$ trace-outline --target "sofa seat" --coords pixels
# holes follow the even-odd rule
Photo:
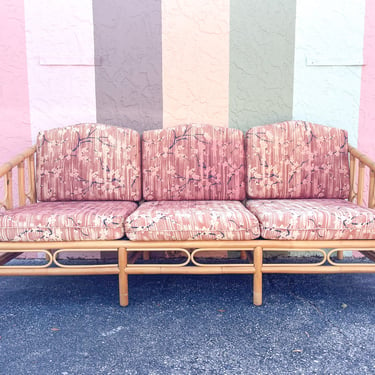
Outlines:
[[[152,201],[144,203],[132,214],[127,218],[125,226],[126,230],[126,234],[130,240],[148,241],[195,240],[250,240],[259,237],[259,225],[256,217],[247,210],[240,201]]]
[[[362,207],[348,201],[340,199],[281,199],[279,200],[247,200],[246,206],[258,219],[260,224],[261,236],[266,239],[297,240],[330,240],[353,239],[375,239],[375,210]]]
[[[0,213],[0,241],[61,241],[96,240],[107,240],[118,239],[124,236],[124,222],[127,216],[133,212],[137,207],[137,203],[126,201],[71,201],[67,202],[42,202],[21,207]]]

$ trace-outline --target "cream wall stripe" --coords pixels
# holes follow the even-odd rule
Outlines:
[[[228,126],[229,76],[229,0],[183,0],[179,1],[171,0],[162,0],[162,39],[163,61],[163,127],[169,127],[179,124],[192,122],[207,123],[219,126]]]

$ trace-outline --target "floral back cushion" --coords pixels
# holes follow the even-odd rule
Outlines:
[[[336,198],[347,199],[349,192],[349,172],[347,132],[343,130],[301,121],[290,121],[252,128],[247,132],[245,141],[247,166],[247,194],[249,198]]]
[[[137,201],[141,199],[141,170],[140,135],[134,130],[102,124],[80,124],[63,128],[48,130],[38,135],[37,142],[37,196],[39,201],[121,200]]]
[[[241,130],[192,124],[158,130],[144,131],[142,142],[143,184],[143,195],[145,200],[242,200],[245,196],[244,136]]]

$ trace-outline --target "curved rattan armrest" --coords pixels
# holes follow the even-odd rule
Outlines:
[[[4,177],[4,190],[5,194],[4,198],[0,203],[0,207],[7,209],[11,209],[13,206],[13,169],[17,168],[18,183],[17,187],[18,192],[19,204],[21,206],[25,205],[28,200],[31,203],[36,203],[35,164],[34,155],[36,151],[36,146],[32,146],[14,157],[9,161],[0,166],[0,177]],[[25,164],[27,168],[28,182],[28,192],[25,191]]]

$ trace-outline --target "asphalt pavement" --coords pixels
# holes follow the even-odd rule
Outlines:
[[[129,306],[125,308],[118,305],[117,276],[27,277],[0,277],[0,375],[36,374],[40,375],[101,374],[330,374],[375,374],[375,275],[357,274],[317,275],[264,275],[264,304],[260,307],[252,306],[252,278],[246,275],[202,276],[171,275],[153,276],[129,276]]]

